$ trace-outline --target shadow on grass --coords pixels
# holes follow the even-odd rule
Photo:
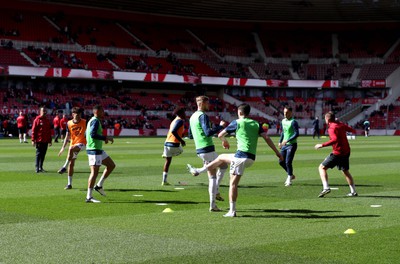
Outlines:
[[[89,176],[90,172],[90,170],[86,171],[74,171],[74,174],[85,174]],[[118,172],[118,171],[116,172],[112,172],[112,175],[117,174],[123,174],[123,172]],[[65,175],[66,177],[67,173],[67,172],[64,173],[59,175]],[[55,172],[58,174],[59,174],[57,171]],[[99,177],[101,176],[100,174]]]
[[[194,205],[206,203],[208,202],[201,202],[187,201],[169,200],[130,200],[131,201],[126,200],[124,201],[107,201],[103,203],[129,203],[138,204],[142,203],[147,204],[151,204],[164,203],[169,205],[170,204],[189,204]]]
[[[239,210],[239,217],[258,218],[289,218],[312,219],[325,219],[348,218],[363,218],[380,217],[380,215],[319,215],[326,213],[339,213],[342,211],[320,211],[305,209],[250,209],[248,210],[242,210],[245,212],[251,211],[257,213],[275,213],[275,214],[267,215],[263,214],[263,215],[258,214],[256,215],[251,215],[247,214],[241,215]],[[281,213],[277,215],[276,213]]]
[[[90,171],[74,171],[74,174],[85,174],[89,175],[90,173]],[[67,173],[67,172],[62,174],[64,174],[66,177]]]
[[[276,188],[279,186],[265,186],[267,185],[259,186],[243,185],[239,185],[238,188],[249,188],[251,189],[255,188],[253,189],[260,188]]]
[[[260,218],[288,218],[311,219],[328,219],[347,218],[363,218],[380,217],[380,215],[330,215],[332,216],[324,215],[316,215],[313,214],[309,215],[256,215],[243,215],[238,217]]]
[[[380,195],[363,195],[358,197],[367,198],[381,198],[396,199],[400,199],[400,196],[396,196]]]
[[[263,185],[239,185],[238,188],[251,188],[249,189],[254,188],[254,189],[258,188],[277,188],[277,186],[275,186],[269,185],[271,186]],[[208,183],[197,183],[196,185],[204,186],[208,186]],[[222,184],[218,187],[224,187],[229,188],[229,185],[224,185]]]
[[[383,187],[383,185],[373,185],[363,184],[365,185],[361,184],[356,184],[356,187]],[[296,185],[303,186],[317,186],[321,187],[323,185],[319,184],[304,183],[300,183]],[[331,186],[329,187],[337,187],[335,186],[343,187],[347,187],[350,185],[346,184],[330,184]]]
[[[155,190],[149,189],[105,189],[106,193],[109,192],[163,192],[167,193],[172,192],[179,192],[176,190],[169,190],[153,189]],[[87,191],[87,189],[80,189],[80,191]]]
[[[314,213],[334,213],[343,212],[341,211],[320,211],[305,209],[246,209],[240,211],[255,212],[259,212],[278,213],[301,213],[305,214]]]

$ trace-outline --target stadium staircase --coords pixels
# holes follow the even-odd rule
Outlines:
[[[400,68],[397,68],[387,79],[386,77],[387,82],[387,86],[392,88],[390,90],[391,92],[387,97],[382,100],[381,100],[370,106],[370,107],[353,118],[347,122],[351,125],[355,125],[359,122],[365,120],[366,117],[370,116],[372,112],[377,110],[379,109],[381,105],[389,105],[395,103],[400,96]]]
[[[243,103],[245,103],[244,102],[232,96],[225,93],[224,93],[222,98],[224,101],[237,106]],[[271,115],[269,115],[262,111],[258,109],[253,107],[252,109],[252,113],[253,115],[257,115],[264,118],[269,120],[272,121],[272,120],[276,120],[276,117],[274,117]],[[237,114],[235,113],[231,113],[235,116]]]

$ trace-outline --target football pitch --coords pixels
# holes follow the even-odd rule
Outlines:
[[[81,153],[76,163],[72,190],[64,190],[67,180],[67,174],[60,175],[56,171],[64,164],[66,151],[62,157],[57,156],[61,143],[55,143],[48,151],[43,168],[49,172],[36,174],[34,170],[35,149],[29,144],[20,144],[18,139],[0,139],[0,263],[359,263],[400,263],[400,137],[358,137],[350,142],[353,151],[350,160],[350,170],[355,180],[358,197],[346,197],[349,189],[342,174],[336,169],[328,170],[332,192],[324,198],[316,198],[322,188],[317,169],[322,160],[330,153],[331,147],[315,150],[314,145],[328,139],[314,140],[310,137],[303,136],[298,139],[299,145],[293,165],[296,178],[291,187],[284,187],[285,173],[279,166],[274,154],[260,138],[256,161],[253,166],[247,169],[240,183],[236,218],[223,218],[229,207],[228,196],[229,175],[225,176],[220,192],[226,200],[217,204],[224,212],[209,213],[208,180],[205,174],[193,178],[186,170],[187,162],[200,167],[202,161],[196,156],[193,141],[188,140],[182,156],[173,158],[168,178],[171,186],[161,186],[163,161],[162,154],[164,138],[116,138],[113,145],[108,144],[103,147],[118,165],[104,185],[107,196],[93,195],[102,202],[94,205],[85,203],[89,169],[86,153]],[[235,152],[237,142],[232,137],[230,150],[223,150],[218,139],[214,139],[218,153]],[[347,229],[354,229],[356,234],[343,234]],[[278,138],[273,136],[273,141],[277,145]],[[173,212],[162,212],[168,207]]]

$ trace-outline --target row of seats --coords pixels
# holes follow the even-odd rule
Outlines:
[[[231,73],[244,77],[249,75],[246,70],[236,69],[233,64],[215,65],[217,61],[216,55],[206,51],[212,48],[220,57],[229,56],[250,57],[253,53],[258,53],[254,38],[250,31],[242,29],[228,30],[224,29],[222,35],[220,29],[200,28],[188,28],[181,26],[174,26],[151,23],[141,23],[139,27],[134,21],[115,23],[115,21],[100,18],[82,17],[63,14],[47,14],[46,18],[52,22],[46,21],[45,17],[36,13],[25,12],[16,17],[17,11],[1,10],[3,19],[0,25],[5,38],[37,41],[70,43],[72,41],[84,46],[89,45],[140,49],[165,50],[173,52],[199,53],[205,64],[207,64],[223,77]],[[290,58],[292,54],[305,53],[311,57],[324,58],[332,58],[332,34],[324,32],[302,31],[295,32],[277,31],[263,31],[258,31],[266,56]],[[337,33],[339,44],[339,53],[348,54],[350,58],[367,57],[381,57],[395,42],[399,34],[394,31],[388,30],[379,32],[380,39],[376,38],[378,33],[361,31],[341,32]],[[305,69],[300,69],[304,79],[311,78],[323,79],[330,76],[335,79],[348,75],[351,68],[340,71],[341,65],[337,70],[324,66],[307,65]],[[278,78],[287,79],[291,77],[283,66],[281,69],[271,69],[269,74],[267,69],[256,72],[261,76],[270,75]],[[390,62],[395,62],[400,58],[390,57]],[[113,67],[111,65],[101,65],[102,69]],[[14,30],[18,31],[16,35],[7,33]],[[190,31],[197,39],[191,36]],[[207,55],[209,60],[204,60]],[[122,70],[125,66],[119,66]]]
[[[62,57],[59,56],[60,51],[53,51],[49,52],[51,59],[47,60],[41,56],[40,49],[23,49],[23,52],[39,65],[45,67],[59,67],[106,70],[132,70],[142,72],[152,72],[173,74],[214,76],[233,77],[272,79],[289,80],[293,78],[288,65],[284,64],[276,64],[270,63],[266,65],[262,63],[255,63],[248,65],[256,72],[257,76],[253,76],[246,65],[215,62],[202,63],[201,61],[180,59],[179,63],[173,64],[162,58],[148,57],[144,59],[138,56],[117,55],[110,60],[106,59],[99,61],[98,54],[89,52],[75,52],[61,51]],[[341,80],[350,78],[355,68],[355,64],[342,64],[338,66],[333,64],[306,64],[299,69],[298,74],[301,79],[308,79],[323,80],[330,79]],[[361,68],[357,80],[373,79],[385,79],[400,66],[400,62],[395,64],[364,64]],[[15,49],[0,48],[0,65],[11,65],[32,66],[32,64]],[[72,63],[71,55],[77,58],[78,63]],[[132,60],[132,64],[127,63]]]
[[[394,106],[392,107],[394,108],[389,111],[388,112],[385,108],[380,111],[377,111],[371,115],[368,119],[370,121],[371,127],[371,128],[376,129],[384,129],[391,125],[391,124],[399,118],[400,114],[400,106]]]
[[[12,94],[13,90],[1,89],[0,96],[3,100],[1,103],[1,109],[8,109],[10,114],[19,109],[34,109],[41,105],[45,104],[49,109],[64,109],[69,102],[69,107],[78,106],[87,109],[91,109],[94,105],[99,104],[103,105],[107,110],[135,110],[139,111],[140,115],[146,115],[147,111],[162,111],[171,112],[177,106],[183,107],[190,111],[194,111],[198,108],[193,100],[195,95],[189,92],[185,94],[178,93],[134,92],[104,92],[100,93],[85,91],[80,92],[76,91],[60,91],[56,93],[40,91],[34,91],[32,97],[28,95],[27,90],[14,90],[19,94]],[[252,97],[242,96],[237,99],[247,102],[253,107],[271,116],[282,119],[282,108],[287,105],[293,108],[295,115],[297,119],[311,119],[315,117],[315,112],[316,98],[304,98],[299,96],[292,98],[281,96],[277,98],[271,97]],[[334,98],[324,97],[322,101],[323,112],[332,111],[339,112],[345,110],[353,105],[361,102],[361,98],[350,98],[340,97]],[[210,111],[217,112],[226,112],[233,113],[237,110],[235,106],[223,101],[217,97],[211,95],[210,100]],[[381,128],[382,122],[386,125],[386,108],[370,117],[373,128]],[[393,109],[390,109],[388,119],[389,124],[393,122],[400,114],[400,107],[395,106]],[[160,118],[152,119],[150,123],[156,128],[164,127],[168,120],[165,116],[166,119]],[[136,118],[134,115],[129,117]]]
[[[282,118],[283,110],[283,106],[290,106],[293,110],[297,119],[311,119],[315,117],[315,107],[317,99],[312,97],[307,98],[299,97],[289,98],[282,96],[278,98],[270,97],[255,97],[239,96],[238,99],[244,101],[249,104],[253,107],[267,114],[278,118]],[[333,111],[337,112],[341,111],[345,111],[346,109],[350,109],[353,105],[361,102],[361,98],[351,98],[339,97],[334,99],[332,98],[326,97],[322,98],[322,102],[323,112]]]
[[[253,30],[237,28],[233,29],[226,29],[180,25],[172,25],[155,22],[135,21],[134,15],[131,21],[117,21],[104,17],[80,16],[61,13],[48,13],[44,16],[38,13],[18,10],[8,10],[4,8],[0,11],[2,19],[1,24],[2,34],[12,39],[68,43],[72,40],[83,46],[88,45],[96,45],[100,46],[142,49],[149,47],[154,50],[168,50],[174,52],[187,52],[185,45],[190,45],[197,41],[188,31],[192,33],[203,42],[205,46],[213,49],[221,56],[237,56],[250,57],[252,53],[257,53],[256,42],[252,33],[255,31],[259,36],[267,56],[274,57],[283,57],[290,58],[292,54],[307,54],[314,58],[332,58],[333,35],[337,36],[339,54],[348,54],[349,58],[372,57],[382,57],[400,36],[396,30],[345,30],[333,32],[325,32],[309,30],[297,30],[293,31],[281,30],[267,30],[261,29]],[[13,31],[17,31],[19,33],[14,36]],[[51,20],[50,24],[46,19]]]

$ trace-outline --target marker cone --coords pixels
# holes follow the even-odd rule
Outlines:
[[[170,208],[165,208],[163,211],[163,213],[168,213],[175,212]]]
[[[353,229],[348,229],[343,233],[346,234],[354,234],[357,232]]]

